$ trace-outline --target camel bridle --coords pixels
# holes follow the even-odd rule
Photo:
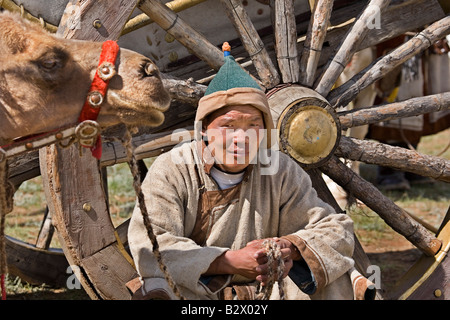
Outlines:
[[[6,300],[5,277],[7,270],[6,250],[5,237],[5,220],[6,214],[12,210],[12,206],[8,205],[9,201],[12,197],[7,188],[8,183],[8,168],[7,159],[29,151],[35,150],[58,142],[64,148],[63,141],[69,138],[69,142],[64,146],[70,146],[75,140],[79,142],[80,147],[90,148],[94,157],[100,159],[102,154],[100,130],[100,125],[96,122],[108,88],[109,80],[116,74],[115,63],[120,48],[116,41],[108,40],[103,43],[98,66],[82,109],[77,124],[57,129],[44,133],[18,139],[9,144],[4,146],[0,146],[0,278],[0,285],[1,299]]]
[[[98,66],[96,71],[84,104],[80,113],[77,124],[64,127],[43,133],[19,139],[5,146],[0,146],[0,162],[4,161],[8,158],[16,156],[29,151],[38,149],[58,142],[63,148],[78,140],[80,147],[90,148],[94,157],[100,159],[102,154],[101,141],[101,130],[100,125],[96,121],[101,110],[101,106],[104,102],[108,87],[109,82],[116,74],[115,62],[120,49],[116,41],[108,40],[103,43]],[[68,139],[70,141],[65,144],[62,142]]]

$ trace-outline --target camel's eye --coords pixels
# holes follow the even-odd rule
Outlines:
[[[48,87],[49,86],[53,87],[58,83],[65,77],[71,77],[71,72],[65,68],[69,59],[69,55],[64,50],[57,48],[50,48],[42,47],[43,51],[44,51],[39,57],[32,61],[34,68],[28,68],[27,76],[32,77],[35,84],[37,84]]]
[[[57,48],[52,48],[51,50],[47,51],[38,58],[35,62],[41,70],[48,74],[49,70],[52,73],[64,67],[65,63],[68,58],[68,54],[64,50]]]
[[[40,63],[42,67],[48,70],[54,69],[57,65],[58,63],[56,59],[53,59],[49,58],[51,59],[46,59],[41,61],[41,63]]]

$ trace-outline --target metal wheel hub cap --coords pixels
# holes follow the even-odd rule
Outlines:
[[[340,137],[340,124],[333,108],[331,108],[327,101],[313,90],[298,86],[293,86],[279,91],[269,98],[269,104],[271,105],[279,102],[278,111],[285,105],[284,109],[281,113],[276,124],[279,131],[279,137],[280,149],[284,152],[288,154],[304,167],[315,167],[319,166],[323,163],[331,156],[338,144]]]

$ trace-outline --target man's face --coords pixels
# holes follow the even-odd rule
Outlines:
[[[250,106],[229,106],[212,113],[208,118],[208,122],[203,132],[203,137],[208,139],[208,147],[215,158],[216,166],[222,170],[227,172],[236,173],[245,169],[255,157],[258,151],[259,146],[263,137],[264,122],[262,112],[255,108]]]

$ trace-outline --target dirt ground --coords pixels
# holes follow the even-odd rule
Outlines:
[[[370,260],[371,264],[380,266],[381,270],[381,288],[379,291],[384,299],[392,299],[391,291],[395,286],[396,283],[401,277],[417,260],[422,254],[420,250],[411,245],[406,239],[399,237],[394,239],[384,240],[379,241],[377,244],[363,246]]]

